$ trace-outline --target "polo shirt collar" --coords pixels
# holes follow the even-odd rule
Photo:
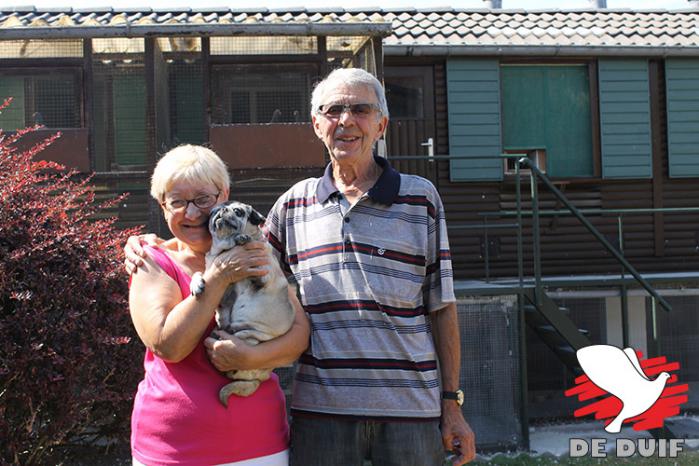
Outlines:
[[[388,160],[382,157],[374,156],[374,161],[384,170],[372,188],[368,191],[368,195],[376,202],[387,205],[392,205],[398,195],[400,187],[400,173],[392,168]],[[329,199],[332,194],[339,192],[334,183],[332,173],[332,162],[326,166],[325,171],[316,188],[316,198],[320,203],[324,203]]]

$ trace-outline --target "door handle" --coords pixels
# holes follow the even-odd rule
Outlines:
[[[428,155],[430,158],[434,156],[434,142],[433,138],[429,137],[426,142],[421,143],[421,146],[429,148],[428,149]],[[430,160],[431,163],[434,160]]]

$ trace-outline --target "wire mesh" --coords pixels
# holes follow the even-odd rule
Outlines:
[[[203,70],[201,60],[188,58],[186,59],[167,59],[170,118],[172,141],[173,146],[186,143],[193,144],[203,144],[207,139],[207,129],[205,125],[205,103],[203,81]]]
[[[212,123],[218,124],[310,122],[310,100],[311,84],[318,73],[317,68],[311,65],[216,65],[212,67],[211,81]]]
[[[83,43],[82,39],[58,39],[50,40],[29,39],[25,40],[0,40],[0,59],[48,58],[68,58],[72,57],[79,58],[83,56]]]
[[[317,38],[313,36],[259,36],[255,37],[212,37],[210,40],[210,50],[211,55],[262,55],[313,54],[317,53]]]
[[[658,337],[657,341],[653,340],[652,328],[653,329],[652,313],[648,312],[648,341],[649,353],[651,348],[658,348],[654,355],[667,357],[668,361],[679,362],[680,366],[678,373],[681,382],[688,383],[692,386],[699,383],[699,333],[699,296],[671,296],[666,298],[672,307],[672,312],[665,312],[658,305],[656,313],[656,327]],[[689,402],[682,407],[686,409],[699,409],[699,398],[690,395],[696,392],[690,389]],[[647,301],[647,309],[651,309],[650,297]]]
[[[122,170],[130,170],[140,168],[147,162],[147,153],[146,87],[145,72],[142,55],[129,55],[127,59],[107,56],[96,57],[93,61],[93,78],[94,82],[93,99],[94,128],[95,166],[97,171]]]
[[[461,363],[460,384],[465,394],[465,401],[462,409],[465,417],[475,432],[479,448],[505,447],[515,447],[521,443],[521,373],[519,369],[519,337],[516,296],[502,296],[498,297],[476,297],[459,301],[457,306],[461,339]]]
[[[375,54],[373,46],[371,40],[367,40],[357,52],[356,54],[355,65],[356,67],[361,68],[375,75],[376,75],[377,71],[377,66]]]
[[[162,52],[201,52],[201,39],[198,37],[187,36],[185,37],[178,37],[158,38],[157,40],[158,46]]]
[[[327,39],[326,46],[329,53],[336,52],[348,52],[353,54],[357,53],[362,46],[370,39],[365,36],[329,36]]]
[[[54,68],[40,68],[19,69],[0,72],[0,101],[9,96],[13,98],[13,102],[11,106],[0,114],[0,127],[7,130],[13,130],[36,124],[42,125],[48,128],[79,128],[82,124],[81,89],[80,70],[58,70]]]
[[[274,369],[274,371],[278,376],[280,385],[284,393],[286,402],[287,414],[291,413],[290,412],[293,384],[293,380],[295,376],[296,368],[296,364],[291,366],[278,368]]]
[[[144,38],[96,38],[92,40],[92,46],[93,54],[142,54],[145,50],[145,42]]]

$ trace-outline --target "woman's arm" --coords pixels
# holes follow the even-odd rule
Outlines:
[[[268,369],[285,366],[294,362],[303,352],[309,344],[310,326],[304,310],[298,300],[293,288],[289,286],[289,298],[295,312],[295,319],[289,331],[283,335],[255,346],[249,345],[230,334],[220,331],[216,332],[224,339],[220,340],[209,337],[204,343],[212,363],[219,371],[261,369]]]
[[[133,275],[129,295],[130,311],[135,328],[142,342],[158,356],[167,361],[178,362],[188,356],[198,343],[208,326],[225,291],[229,284],[247,277],[265,275],[266,271],[262,266],[268,262],[260,248],[236,248],[230,252],[219,256],[204,274],[206,285],[204,292],[196,297],[190,296],[182,300],[178,284],[162,270],[150,256],[144,258],[139,273]]]

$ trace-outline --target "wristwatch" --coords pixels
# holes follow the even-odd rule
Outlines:
[[[459,406],[462,406],[464,402],[464,393],[461,389],[457,389],[457,390],[453,392],[449,391],[443,391],[442,394],[442,399],[451,400],[452,400],[456,401]]]

